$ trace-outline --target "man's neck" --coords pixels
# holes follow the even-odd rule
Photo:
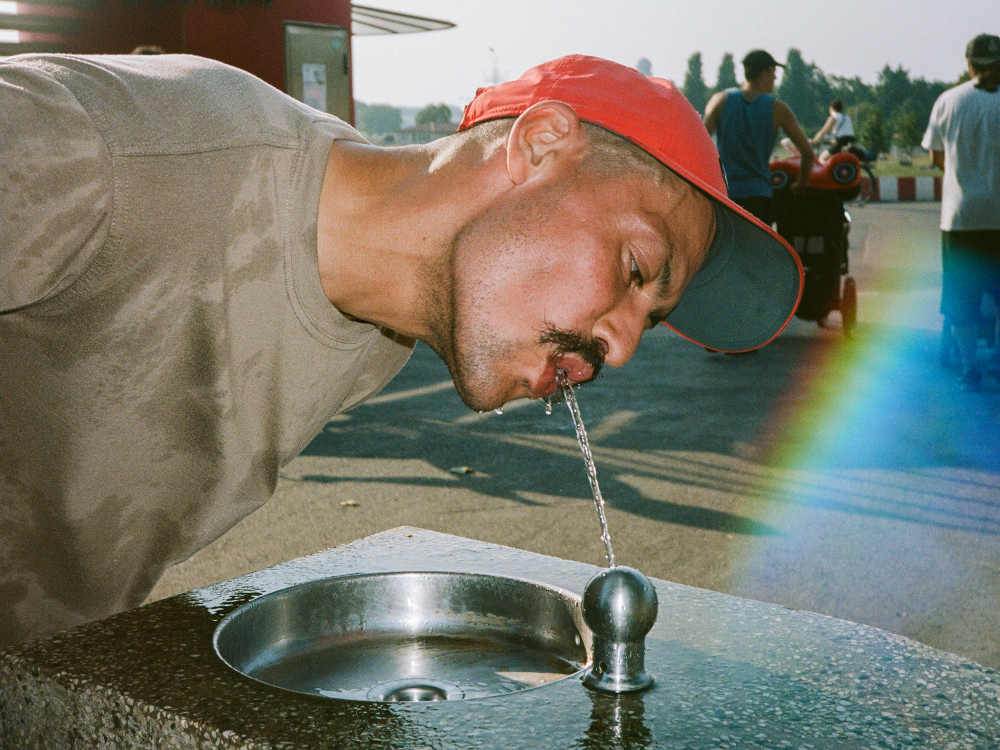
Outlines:
[[[967,67],[968,73],[975,88],[991,93],[996,93],[1000,84],[1000,66],[994,66],[979,70],[970,61]]]
[[[425,310],[427,269],[436,266],[449,249],[454,236],[495,186],[491,183],[481,153],[468,153],[468,149],[450,148],[444,139],[425,146],[387,149],[338,140],[331,150],[319,206],[317,246],[320,281],[328,300],[345,316],[388,328],[419,340],[427,334]]]
[[[1000,76],[993,76],[981,75],[974,79],[973,80],[973,85],[978,89],[983,90],[989,93],[996,93],[1000,87]]]
[[[745,82],[741,88],[741,92],[746,100],[751,102],[763,94],[768,93],[755,84]]]

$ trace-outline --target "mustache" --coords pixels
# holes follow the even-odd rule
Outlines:
[[[607,351],[607,345],[602,341],[573,332],[557,328],[550,323],[538,339],[542,345],[551,345],[555,347],[557,356],[572,354],[578,356],[592,368],[593,374],[588,381],[596,378],[603,364]]]

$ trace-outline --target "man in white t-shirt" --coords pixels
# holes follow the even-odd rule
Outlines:
[[[982,33],[968,44],[966,52],[970,80],[943,93],[934,105],[922,145],[931,152],[933,163],[944,171],[941,214],[943,279],[941,311],[953,327],[962,362],[959,386],[966,390],[975,390],[980,386],[982,368],[976,357],[979,313],[983,293],[1000,293],[1000,91],[1000,38]]]

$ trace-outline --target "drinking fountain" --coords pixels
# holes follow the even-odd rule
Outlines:
[[[639,571],[625,566],[617,566],[603,570],[592,578],[586,586],[582,602],[582,612],[585,623],[593,633],[593,660],[584,678],[584,684],[601,692],[619,693],[640,691],[652,686],[654,679],[645,669],[645,637],[655,624],[658,608],[656,591],[650,581]]]

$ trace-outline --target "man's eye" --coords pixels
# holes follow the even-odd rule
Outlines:
[[[631,260],[631,267],[630,271],[631,275],[631,280],[641,285],[645,282],[641,271],[635,259],[633,257]]]

